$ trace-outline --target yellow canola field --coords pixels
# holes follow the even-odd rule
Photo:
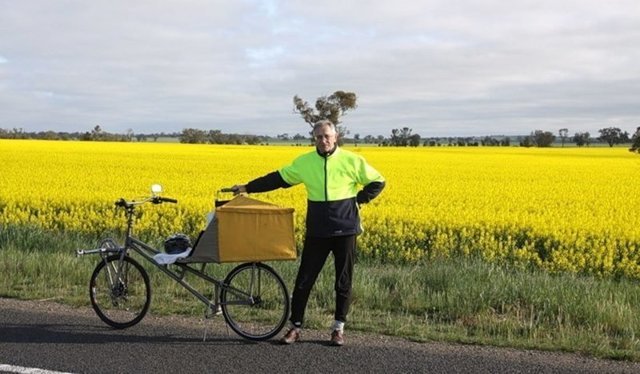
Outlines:
[[[378,199],[362,208],[365,232],[359,240],[360,257],[383,262],[413,262],[440,256],[479,256],[491,261],[541,267],[549,270],[640,278],[640,157],[622,148],[520,148],[466,147],[409,148],[347,147],[361,154],[386,177],[387,187]],[[119,143],[0,140],[0,225],[34,225],[45,229],[89,234],[98,239],[122,228],[123,216],[115,213],[113,202],[120,197],[131,198],[147,196],[151,183],[161,183],[164,188],[164,196],[178,198],[179,205],[145,206],[136,226],[138,235],[158,241],[174,232],[185,232],[194,237],[204,225],[206,213],[211,210],[218,189],[245,182],[279,168],[301,153],[312,151],[311,147],[279,146],[223,146],[168,143]],[[257,195],[260,199],[296,209],[296,234],[299,245],[303,234],[306,197],[304,188],[300,186]]]

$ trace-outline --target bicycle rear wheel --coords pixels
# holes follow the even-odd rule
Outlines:
[[[234,268],[226,277],[220,296],[222,311],[227,324],[238,334],[246,339],[258,341],[270,339],[281,331],[285,324],[289,313],[289,295],[283,280],[271,267],[261,263],[245,263]]]
[[[120,262],[120,255],[111,255],[97,265],[91,277],[90,284],[90,299],[94,310],[101,320],[107,324],[117,329],[130,327],[140,322],[149,309],[151,298],[150,282],[146,272],[139,263],[127,256]]]

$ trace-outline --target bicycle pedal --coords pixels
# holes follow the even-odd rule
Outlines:
[[[222,310],[219,304],[213,308],[207,308],[205,311],[205,320],[214,316],[218,316],[222,314]]]

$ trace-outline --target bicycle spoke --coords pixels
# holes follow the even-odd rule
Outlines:
[[[223,313],[230,327],[240,335],[251,340],[262,340],[270,338],[279,332],[284,325],[288,316],[289,300],[286,288],[280,277],[270,268],[263,264],[243,264],[233,270],[227,277],[225,283],[228,287],[223,288],[221,295]],[[244,290],[239,292],[234,290]]]
[[[148,276],[142,267],[130,258],[126,256],[123,260],[117,255],[108,258],[97,266],[91,279],[90,288],[90,295],[93,308],[101,319],[106,323],[117,328],[123,328],[131,326],[139,322],[147,312],[150,301],[150,289]]]

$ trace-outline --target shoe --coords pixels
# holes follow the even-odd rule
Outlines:
[[[296,328],[291,328],[280,340],[281,344],[286,344],[288,345],[300,340],[300,330]]]
[[[338,330],[334,330],[331,335],[330,344],[330,345],[335,346],[343,346],[344,344],[344,335],[342,331]]]

